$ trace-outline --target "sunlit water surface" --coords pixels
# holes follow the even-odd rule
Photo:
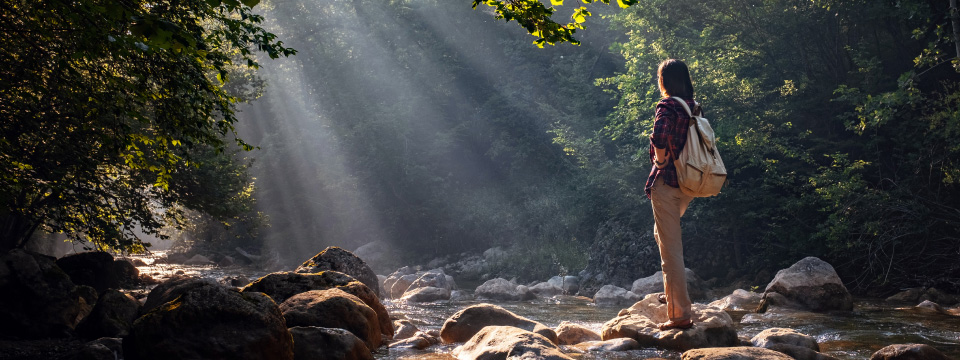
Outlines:
[[[763,330],[772,327],[786,327],[816,337],[823,352],[841,359],[867,359],[875,351],[889,344],[921,343],[930,344],[951,358],[960,359],[960,317],[907,308],[897,308],[876,300],[858,299],[854,311],[827,314],[777,310],[762,314],[735,312],[730,314],[738,324],[737,330],[741,340],[748,340]],[[615,317],[622,307],[595,306],[582,298],[564,297],[559,299],[522,302],[491,302],[517,314],[553,327],[565,321],[577,323],[599,332],[603,323]],[[384,299],[384,304],[392,316],[409,320],[422,330],[440,329],[446,319],[461,309],[481,302],[475,301],[435,303],[411,305]],[[150,274],[159,280],[172,276],[181,270],[184,274],[218,280],[231,276],[244,276],[253,280],[268,273],[240,267],[195,266],[160,264],[139,267],[141,273]],[[576,359],[591,360],[614,360],[658,358],[679,359],[680,352],[651,348],[633,351],[600,353],[596,352],[581,353],[575,348],[563,347],[564,351]],[[453,345],[437,345],[422,351],[388,349],[384,347],[375,353],[376,358],[382,360],[427,360],[452,359]],[[158,254],[140,257],[149,264]]]

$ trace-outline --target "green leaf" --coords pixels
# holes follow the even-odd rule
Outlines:
[[[551,5],[556,6],[562,6],[563,4],[563,0],[551,0]]]
[[[252,8],[258,4],[259,4],[260,0],[241,0],[242,3],[248,7]]]

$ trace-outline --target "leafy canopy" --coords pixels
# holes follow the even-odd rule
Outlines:
[[[591,12],[583,5],[592,3],[596,0],[576,0],[581,5],[572,11],[571,22],[564,24],[556,22],[552,18],[556,10],[553,6],[562,6],[565,0],[549,0],[552,6],[548,7],[542,2],[538,0],[473,0],[473,9],[482,3],[487,6],[492,7],[497,19],[502,19],[507,22],[515,21],[537,39],[533,43],[541,48],[546,44],[554,45],[559,42],[567,42],[578,45],[581,43],[573,36],[578,29],[585,29],[584,24],[588,16],[592,16]],[[616,0],[620,7],[625,8],[635,4],[640,0]],[[609,4],[611,0],[598,0],[604,4]]]
[[[190,207],[194,195],[172,186],[183,166],[201,166],[191,154],[209,146],[222,154],[236,119],[233,106],[242,99],[227,91],[230,74],[244,67],[257,68],[254,51],[266,53],[271,59],[296,53],[259,26],[264,18],[252,12],[258,0],[189,0],[185,1],[99,0],[58,1],[2,0],[0,6],[0,131],[3,135],[0,145],[0,248],[23,246],[36,229],[65,233],[75,240],[90,240],[100,245],[137,250],[137,230],[158,236],[160,227],[177,221],[180,207]],[[252,148],[239,139],[234,140],[245,148]]]

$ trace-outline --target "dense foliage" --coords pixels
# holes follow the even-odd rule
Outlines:
[[[275,224],[266,236],[293,261],[325,244],[355,247],[374,240],[385,240],[412,260],[506,245],[516,251],[513,274],[533,278],[582,269],[592,245],[608,226],[648,233],[653,224],[642,187],[650,166],[645,154],[657,93],[654,72],[659,61],[674,56],[691,64],[698,96],[717,129],[731,176],[729,185],[720,197],[696,200],[684,220],[688,260],[693,268],[727,281],[775,270],[806,256],[820,256],[836,264],[844,278],[857,288],[956,281],[960,267],[949,258],[958,256],[957,92],[947,5],[923,1],[641,1],[615,15],[616,7],[595,6],[594,12],[610,12],[580,36],[581,46],[534,48],[524,32],[490,17],[517,21],[538,38],[537,44],[570,41],[559,27],[550,38],[541,26],[555,11],[535,1],[492,1],[472,13],[441,1],[395,1],[383,7],[364,0],[308,2],[279,0],[270,4],[271,18],[292,20],[267,25],[304,51],[296,59],[266,73],[271,82],[266,101],[251,108],[250,138],[263,147],[255,170],[262,186],[261,206]]]
[[[243,74],[243,67],[257,67],[253,51],[261,51],[274,58],[294,53],[258,25],[264,19],[251,11],[257,0],[148,1],[130,0],[35,1],[5,0],[0,2],[0,133],[0,250],[23,246],[37,229],[66,234],[76,241],[91,241],[98,246],[135,251],[142,248],[138,234],[159,235],[163,226],[182,224],[183,209],[193,209],[216,216],[227,216],[221,204],[226,201],[204,181],[201,167],[221,160],[233,130],[235,103],[254,89],[252,81],[232,89],[225,85],[231,72]],[[217,176],[237,177],[228,171]]]

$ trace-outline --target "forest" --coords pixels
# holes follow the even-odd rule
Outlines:
[[[196,248],[273,252],[292,264],[330,245],[352,249],[377,240],[391,245],[401,263],[425,263],[437,257],[505,248],[510,259],[502,272],[528,280],[581,271],[597,253],[639,242],[653,244],[651,206],[642,189],[651,167],[647,154],[657,100],[656,67],[663,59],[678,58],[689,64],[697,98],[714,128],[730,177],[720,196],[695,199],[683,219],[687,266],[725,281],[751,279],[814,255],[832,264],[853,293],[885,295],[908,286],[932,286],[960,293],[960,111],[960,23],[954,1],[778,0],[648,0],[608,2],[535,1],[354,0],[52,1],[1,0],[0,11],[0,250],[21,248],[56,235],[93,248],[137,253],[166,242]]]

